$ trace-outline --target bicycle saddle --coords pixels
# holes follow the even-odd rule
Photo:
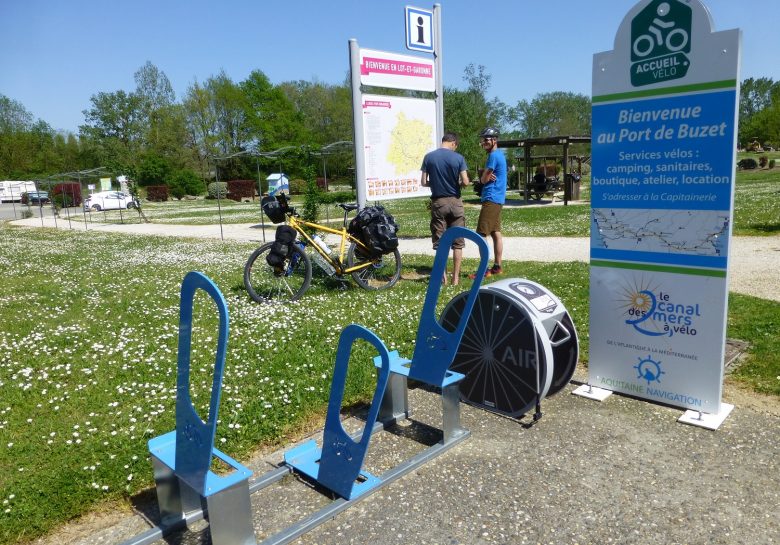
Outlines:
[[[350,211],[357,210],[359,206],[355,203],[339,203],[338,206],[348,212]]]

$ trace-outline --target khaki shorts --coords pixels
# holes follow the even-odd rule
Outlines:
[[[431,200],[431,216],[430,227],[432,235],[433,248],[437,250],[440,239],[446,229],[452,226],[458,226],[465,227],[465,217],[463,204],[460,198],[456,197],[443,197]],[[465,242],[463,238],[454,239],[451,249],[461,249],[465,246]]]
[[[501,232],[501,217],[502,205],[488,201],[484,201],[481,205],[481,208],[476,231],[483,237],[488,235],[493,232]]]

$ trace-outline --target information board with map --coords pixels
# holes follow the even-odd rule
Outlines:
[[[436,120],[436,109],[434,100],[363,94],[362,99],[362,121],[364,145],[366,195],[369,200],[385,200],[430,195],[430,188],[420,186],[420,168],[424,155],[437,147],[435,134]]]
[[[729,239],[732,229],[740,32],[736,30],[713,32],[709,11],[699,0],[642,0],[625,16],[616,36],[614,50],[593,56],[591,274],[589,384],[705,413],[718,414],[721,405],[727,305]]]

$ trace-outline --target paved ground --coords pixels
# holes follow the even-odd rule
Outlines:
[[[733,237],[730,253],[729,286],[730,291],[751,295],[780,302],[780,236],[766,237]],[[256,224],[209,225],[205,226],[130,223],[126,224],[110,224],[89,223],[86,230],[189,237],[222,238],[228,240],[263,241],[263,230]],[[585,238],[548,238],[506,237],[504,245],[504,259],[516,261],[580,261],[587,262],[589,258],[589,240]],[[86,228],[82,222],[68,221],[65,217],[60,219],[35,217],[23,220],[11,221],[13,225],[36,227],[42,226],[81,230]],[[401,239],[400,250],[402,254],[434,255],[428,238],[416,239]],[[476,247],[468,244],[464,254],[467,257],[477,257]],[[273,240],[275,226],[267,225],[265,236],[267,240]]]
[[[438,458],[365,498],[348,510],[293,542],[297,545],[369,544],[378,545],[458,545],[517,544],[766,545],[780,542],[780,456],[780,402],[745,394],[727,383],[724,400],[737,406],[719,430],[714,432],[676,422],[682,411],[614,394],[602,403],[571,395],[572,384],[543,402],[544,417],[530,428],[528,416],[516,421],[462,404],[462,422],[472,435]],[[330,498],[294,477],[290,477],[252,495],[253,524],[260,541],[327,505]],[[411,424],[373,437],[366,468],[378,475],[425,448],[414,439],[435,437],[425,425],[439,427],[440,401],[433,393],[417,389],[410,391]],[[118,544],[148,529],[157,518],[155,504],[146,500],[128,509],[107,510],[71,524],[35,545]],[[211,542],[201,520],[187,534],[174,536],[167,543],[207,545]],[[248,462],[257,477],[281,463],[282,452],[260,455]],[[345,423],[346,429],[356,430],[364,422],[354,418]]]

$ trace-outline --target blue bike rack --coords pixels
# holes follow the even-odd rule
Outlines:
[[[293,525],[265,539],[260,545],[282,545],[290,542],[345,510],[383,486],[411,472],[468,437],[469,432],[460,426],[458,382],[465,376],[448,370],[456,354],[487,268],[488,248],[483,238],[466,228],[455,227],[446,231],[440,240],[418,328],[415,348],[411,361],[402,357],[395,351],[389,352],[383,342],[370,330],[352,323],[343,330],[339,341],[321,448],[312,440],[285,452],[283,464],[249,482],[250,471],[214,447],[214,442],[228,328],[228,316],[224,299],[214,284],[200,273],[189,273],[182,283],[176,413],[176,430],[149,441],[162,520],[162,524],[122,545],[148,545],[208,514],[212,542],[216,545],[255,545],[249,495],[270,485],[295,471],[339,496],[328,505]],[[409,416],[407,378],[440,388],[442,397],[442,440],[379,476],[370,475],[363,467],[372,435]],[[209,416],[206,423],[194,411],[189,394],[189,375],[193,296],[198,287],[207,292],[217,304],[221,318]],[[480,264],[459,322],[452,333],[440,326],[434,315],[451,244],[457,238],[467,238],[476,243],[480,252]],[[372,360],[378,371],[377,383],[364,427],[360,433],[350,436],[343,428],[340,417],[351,350],[356,340],[366,340],[380,353]],[[219,458],[234,470],[229,476],[219,476],[208,470],[213,457]]]
[[[446,444],[466,432],[460,427],[459,396],[458,383],[465,375],[448,370],[455,357],[486,272],[488,263],[488,248],[485,240],[474,231],[461,227],[451,227],[442,235],[435,257],[429,285],[426,294],[416,338],[415,349],[411,360],[404,358],[396,351],[390,352],[390,370],[393,375],[386,393],[380,418],[397,418],[408,413],[407,379],[410,378],[442,389],[443,414],[442,423],[443,443]],[[462,315],[455,329],[451,332],[442,327],[436,318],[435,311],[442,285],[439,281],[445,273],[451,243],[458,238],[467,238],[476,244],[480,253],[480,260],[475,279],[470,289]],[[380,363],[375,357],[375,366]]]
[[[378,417],[381,401],[387,385],[389,373],[389,354],[383,342],[372,332],[362,326],[350,324],[342,332],[338,347],[335,366],[323,436],[323,448],[318,449],[314,440],[309,441],[285,453],[284,461],[295,470],[307,476],[346,499],[353,499],[380,484],[380,479],[361,469],[366,455],[374,424]],[[379,352],[380,370],[372,402],[361,437],[357,442],[345,431],[341,423],[340,416],[352,344],[358,339],[363,339],[371,343]]]
[[[148,445],[153,465],[158,500],[163,526],[173,527],[185,522],[191,512],[202,512],[202,502],[206,503],[212,540],[215,545],[254,545],[256,541],[253,530],[249,497],[248,480],[252,472],[233,459],[214,447],[228,332],[228,312],[224,298],[214,283],[200,272],[190,272],[184,278],[181,289],[176,406],[176,430],[149,440]],[[190,394],[190,367],[193,301],[197,289],[203,290],[214,300],[219,312],[219,330],[208,421],[203,421],[194,409]],[[227,475],[217,475],[209,469],[215,456],[233,470]]]

